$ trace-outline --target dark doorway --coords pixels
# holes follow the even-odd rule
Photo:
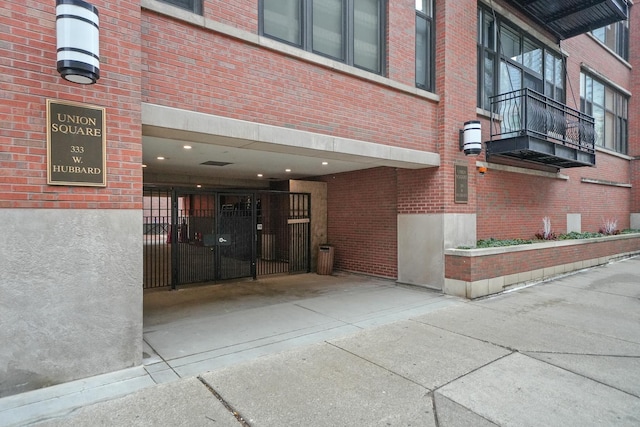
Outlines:
[[[310,271],[310,195],[306,193],[297,193],[266,191],[237,191],[197,192],[171,188],[165,189],[148,187],[144,191],[144,288],[154,288],[224,280],[287,273],[302,273]]]

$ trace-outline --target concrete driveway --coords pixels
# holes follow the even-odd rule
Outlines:
[[[38,416],[44,426],[93,425],[282,426],[640,426],[640,258],[635,257],[483,300],[466,301],[363,278],[362,289],[326,285],[340,277],[322,278],[301,295],[281,284],[270,290],[261,304],[253,291],[241,299],[242,289],[235,287],[223,305],[228,311],[207,314],[206,304],[164,302],[174,308],[163,314],[146,313],[145,339],[157,353],[148,355],[146,369],[154,365],[173,372],[176,378],[122,397],[72,410],[61,410]],[[195,310],[200,321],[192,325],[188,311]],[[389,300],[387,308],[374,305],[374,301]],[[236,340],[220,331],[235,331]],[[181,339],[179,331],[193,335],[188,339]],[[244,318],[241,328],[232,325]]]
[[[238,281],[220,285],[185,288],[177,291],[147,292],[144,301],[144,365],[156,382],[164,382],[235,364],[261,356],[353,334],[365,329],[426,313],[461,302],[459,299],[421,288],[397,286],[393,281],[355,275],[337,273],[333,275],[306,274],[277,276],[256,280]]]

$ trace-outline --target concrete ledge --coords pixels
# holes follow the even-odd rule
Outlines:
[[[626,258],[640,254],[640,234],[625,234],[627,235],[607,236],[596,238],[545,242],[494,248],[472,249],[445,249],[445,283],[443,289],[445,294],[472,299],[502,292],[511,288],[541,281],[583,269],[605,264],[618,259]]]
[[[361,163],[369,167],[383,166],[416,169],[440,166],[440,157],[437,153],[333,136],[263,124],[147,103],[142,103],[142,126],[144,135],[149,136],[182,140],[233,147],[242,149],[301,155]]]

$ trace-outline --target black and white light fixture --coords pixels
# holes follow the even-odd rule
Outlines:
[[[57,63],[57,70],[64,79],[71,82],[81,84],[94,84],[99,78],[99,20],[97,8],[83,0],[56,0]]]
[[[473,121],[468,121],[464,123],[464,128],[460,130],[459,141],[460,150],[467,156],[471,155],[476,156],[480,154],[482,146],[481,145],[481,125],[480,121],[475,120]]]

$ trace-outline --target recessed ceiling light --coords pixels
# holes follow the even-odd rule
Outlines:
[[[323,160],[322,165],[328,165],[328,162],[324,161]]]
[[[145,164],[140,165],[144,168],[145,168],[148,166]]]
[[[202,186],[203,185],[199,184],[195,187],[200,188],[202,188]]]
[[[192,147],[191,145],[190,145],[184,145],[183,148],[188,150],[193,148]]]
[[[291,169],[285,169],[285,172],[291,172]]]
[[[257,173],[257,177],[263,177],[263,174],[259,173],[258,175]]]
[[[165,160],[165,157],[161,156],[159,156],[158,155],[157,160]]]

